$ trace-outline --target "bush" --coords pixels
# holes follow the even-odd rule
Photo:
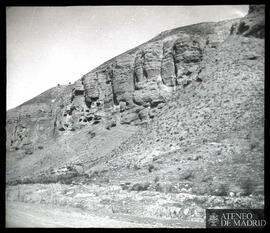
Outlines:
[[[208,191],[208,185],[198,185],[200,186],[193,187],[193,192],[198,195],[204,195],[208,194],[209,189]]]
[[[96,135],[96,133],[91,131],[87,134],[90,134],[90,138],[94,138]]]
[[[148,182],[144,183],[138,183],[133,185],[131,189],[131,191],[143,191],[147,190],[150,185],[150,183]]]
[[[153,166],[152,164],[148,166],[148,171],[151,173],[154,168],[154,164]]]
[[[222,182],[220,183],[212,184],[211,191],[211,195],[220,196],[227,196],[229,192],[229,187],[226,183],[222,183]]]
[[[123,191],[124,190],[129,190],[131,183],[130,182],[126,182],[120,185]]]
[[[90,179],[102,177],[104,175],[102,174],[108,172],[109,168],[108,170],[108,167],[101,165],[97,165],[97,166],[90,168],[92,169],[88,172],[90,173],[88,174]]]
[[[245,196],[252,194],[254,191],[256,186],[255,181],[250,178],[248,178],[244,177],[246,178],[241,178],[240,181],[240,186],[243,190],[243,195],[247,195]]]
[[[139,170],[141,168],[135,164],[134,167],[135,170]]]
[[[154,180],[155,183],[157,183],[160,179],[157,175]]]
[[[177,189],[176,191],[172,184],[168,183],[157,183],[155,187],[155,190],[159,192],[170,193],[176,193],[177,191]]]
[[[253,141],[250,145],[250,150],[254,150],[257,146],[258,148],[258,144],[260,143]]]
[[[192,170],[188,169],[188,170],[183,171],[180,176],[180,180],[181,179],[189,180],[194,178],[194,174]]]
[[[104,183],[109,183],[111,181],[107,178],[105,178],[101,181]]]
[[[33,154],[33,149],[32,148],[28,148],[24,150],[26,151],[24,152],[26,155],[30,155]]]

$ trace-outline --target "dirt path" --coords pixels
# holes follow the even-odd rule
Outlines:
[[[15,202],[7,203],[6,208],[6,227],[73,227],[77,228],[86,227],[114,227],[118,228],[133,227],[151,227],[151,225],[145,224],[137,224],[109,219],[103,216],[103,218],[91,215],[87,211],[83,211],[75,208],[58,207],[40,204],[25,203]]]
[[[95,216],[88,212],[75,208],[44,205],[45,204],[38,204],[15,202],[7,202],[6,207],[6,227],[21,227],[58,228],[85,228],[89,227],[110,228],[149,228],[164,227],[168,227],[167,224],[157,223],[150,224],[144,223],[135,223],[134,220],[132,222],[123,220],[118,220],[112,219],[107,216],[101,217]],[[193,224],[188,226],[183,223],[175,226],[176,227],[204,227],[200,224]]]

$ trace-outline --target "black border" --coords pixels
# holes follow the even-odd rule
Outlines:
[[[0,58],[1,70],[0,87],[3,88],[1,99],[2,103],[0,104],[1,112],[1,118],[4,118],[0,121],[1,125],[0,129],[2,135],[0,142],[3,143],[3,154],[5,154],[5,143],[6,133],[5,129],[6,111],[6,95],[2,94],[6,92],[6,11],[5,7],[20,6],[76,6],[99,5],[225,5],[258,4],[266,4],[266,22],[265,26],[266,34],[269,35],[268,29],[268,18],[267,1],[249,1],[235,0],[237,1],[229,0],[210,1],[208,0],[204,1],[192,0],[194,1],[183,0],[179,1],[173,0],[162,1],[144,0],[146,1],[138,0],[122,1],[94,0],[90,1],[84,0],[64,0],[60,1],[56,0],[0,0],[0,49],[1,54]],[[269,82],[268,77],[268,66],[265,65],[265,138],[265,181],[264,179],[265,187],[265,214],[267,222],[267,226],[263,229],[268,229],[270,224],[269,215],[269,175],[269,141],[269,118],[268,114],[269,104],[269,93],[268,86]],[[1,155],[0,158],[1,159],[0,163],[2,166],[0,170],[1,172],[1,190],[1,196],[0,196],[2,204],[0,206],[2,211],[1,215],[1,226],[3,226],[4,230],[13,230],[11,229],[5,229],[5,172],[6,168],[5,161],[5,156]],[[268,45],[267,36],[265,37],[265,63],[268,64]],[[163,230],[170,231],[179,229],[146,229],[156,231]],[[26,229],[25,227],[22,231],[35,230],[43,230],[42,228]],[[110,229],[118,232],[122,230],[134,230],[132,229]],[[242,229],[245,231],[253,230],[255,229]],[[209,229],[198,229],[201,230],[205,230],[209,231]],[[197,229],[187,229],[190,230],[199,230]],[[142,229],[133,229],[137,231]],[[185,228],[180,230],[186,230]],[[53,230],[49,228],[48,230]]]
[[[134,0],[125,1],[117,0],[37,0],[2,0],[0,3],[5,6],[75,6],[98,5],[239,5],[244,4],[242,5],[257,4],[264,4],[268,1],[257,0],[259,1],[231,0],[221,0],[217,1],[203,0],[205,1],[199,0],[180,0],[182,1],[172,0]]]

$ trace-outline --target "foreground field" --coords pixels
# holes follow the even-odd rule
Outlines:
[[[202,228],[205,224],[205,209],[210,208],[264,208],[264,200],[263,196],[254,196],[236,197],[220,196],[194,195],[187,193],[179,193],[161,192],[145,190],[136,191],[124,190],[121,186],[113,185],[74,185],[52,184],[31,184],[26,185],[6,186],[6,221],[7,227],[111,227],[109,228],[119,227],[128,228],[132,227],[185,228]]]
[[[106,216],[102,217],[98,217],[86,211],[83,211],[78,208],[72,208],[58,207],[50,205],[16,202],[11,202],[6,205],[7,209],[6,218],[6,227],[38,227],[42,228],[44,227],[63,228],[61,227],[68,228],[70,227],[75,228],[91,227],[98,228],[106,228],[108,227],[117,228],[144,227],[142,228],[157,227],[166,227],[165,225],[159,224],[145,224],[135,223],[127,221],[117,220],[111,219]]]

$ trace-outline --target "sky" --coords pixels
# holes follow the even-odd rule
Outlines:
[[[248,5],[221,5],[217,6],[83,6],[61,7],[6,7],[7,78],[7,103],[7,110],[15,107],[49,89],[59,84],[64,85],[77,80],[88,72],[104,62],[118,55],[151,39],[163,31],[186,25],[203,22],[215,22],[227,19],[242,17],[247,14]]]

